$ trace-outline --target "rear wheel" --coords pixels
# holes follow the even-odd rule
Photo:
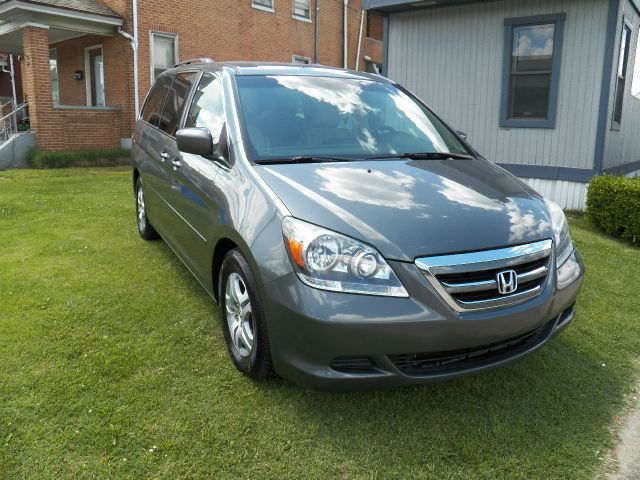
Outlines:
[[[146,240],[154,240],[160,237],[148,220],[144,193],[140,177],[138,178],[135,185],[135,199],[136,207],[137,225],[140,236]]]
[[[264,311],[255,279],[245,258],[238,249],[232,249],[224,258],[220,274],[220,315],[223,333],[229,354],[236,368],[249,377],[255,379],[260,379],[274,376],[271,358],[268,334],[264,317]]]

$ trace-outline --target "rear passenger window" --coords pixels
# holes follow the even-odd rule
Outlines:
[[[153,125],[158,126],[162,109],[173,79],[173,77],[165,76],[157,80],[149,93],[141,114],[142,119]]]
[[[214,76],[208,74],[204,74],[197,88],[185,122],[185,128],[200,127],[205,127],[210,130],[214,143],[218,143],[223,124],[225,123],[221,86],[219,80]]]
[[[169,90],[169,94],[164,105],[160,119],[159,128],[169,135],[174,136],[179,124],[180,119],[187,96],[197,77],[197,73],[182,73],[175,76],[175,79]]]

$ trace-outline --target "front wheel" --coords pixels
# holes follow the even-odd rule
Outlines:
[[[144,193],[141,180],[142,179],[138,178],[135,185],[135,199],[136,207],[137,225],[140,236],[146,240],[154,240],[160,237],[148,220]]]
[[[220,274],[220,315],[223,333],[229,354],[236,368],[251,379],[260,379],[274,376],[267,329],[264,317],[264,311],[257,287],[256,281],[245,258],[238,249],[232,249],[224,258]]]

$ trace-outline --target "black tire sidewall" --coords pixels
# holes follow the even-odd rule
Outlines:
[[[146,203],[146,197],[142,183],[140,178],[136,179],[134,195],[135,201],[136,227],[139,233],[142,238],[146,240],[152,240],[158,238],[158,235],[154,228],[151,225],[147,214]],[[143,191],[143,196],[145,196],[145,226],[143,230],[140,229],[140,225],[137,217],[138,213],[138,193],[139,189]]]
[[[242,254],[238,249],[233,249],[226,255],[220,271],[219,286],[220,321],[227,349],[234,364],[240,371],[252,378],[261,378],[269,375],[270,365],[270,357],[264,311],[256,281],[248,263]],[[231,273],[236,273],[241,276],[246,286],[251,304],[254,340],[254,346],[249,357],[244,357],[239,354],[233,344],[229,330],[226,315],[225,294],[226,282]]]

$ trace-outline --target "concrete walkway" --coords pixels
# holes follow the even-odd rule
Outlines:
[[[626,418],[625,423],[619,433],[620,443],[616,452],[618,471],[609,476],[610,480],[640,480],[640,398],[637,392],[634,395],[634,411]]]

